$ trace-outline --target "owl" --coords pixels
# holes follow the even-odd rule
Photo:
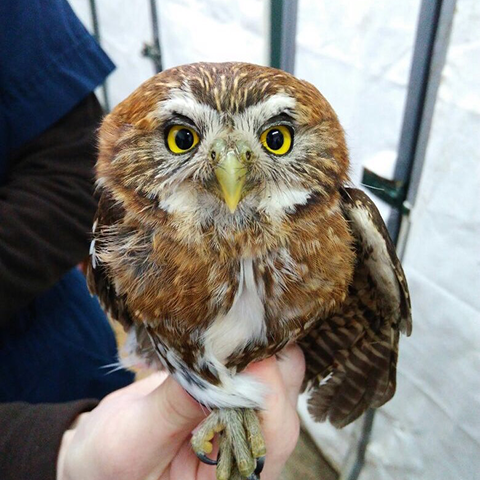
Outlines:
[[[280,70],[243,63],[200,63],[169,69],[145,82],[106,117],[100,129],[97,180],[101,197],[93,229],[88,284],[109,315],[125,326],[131,356],[168,371],[190,395],[212,412],[192,437],[192,448],[202,461],[217,465],[217,478],[259,478],[266,452],[258,416],[264,401],[264,390],[244,369],[251,363],[277,354],[289,343],[298,342],[307,358],[304,388],[309,394],[309,409],[314,419],[341,427],[354,420],[369,407],[379,407],[394,395],[399,334],[411,332],[410,302],[405,277],[381,217],[371,200],[361,191],[349,186],[349,161],[343,130],[332,107],[314,86]],[[213,436],[218,433],[221,454],[218,460],[210,458]]]

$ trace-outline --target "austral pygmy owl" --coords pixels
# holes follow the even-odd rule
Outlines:
[[[217,469],[219,478],[258,477],[265,451],[256,411],[262,410],[263,396],[254,379],[242,371],[251,363],[276,354],[290,342],[298,342],[305,352],[307,371],[304,386],[310,393],[309,410],[316,420],[328,419],[338,428],[356,419],[368,407],[379,407],[394,395],[399,334],[411,330],[410,303],[404,274],[379,213],[369,198],[359,190],[348,187],[348,154],[341,126],[331,106],[313,86],[282,71],[243,63],[200,63],[166,70],[147,81],[107,116],[100,130],[97,175],[101,198],[93,231],[88,284],[110,315],[126,327],[136,355],[168,370],[193,397],[213,411],[191,439],[196,455],[208,462],[213,432],[220,432],[221,451],[235,452],[234,473],[224,466],[228,455],[221,455]],[[233,437],[224,432],[244,430],[247,434]]]

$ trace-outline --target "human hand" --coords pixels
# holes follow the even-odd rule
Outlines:
[[[200,462],[191,450],[189,439],[192,431],[206,415],[201,406],[196,402],[170,377],[160,374],[154,374],[149,377],[107,396],[93,411],[80,415],[74,427],[64,434],[57,464],[57,480],[177,480],[214,480],[215,468]],[[305,368],[303,354],[298,346],[289,346],[282,352],[281,359],[271,358],[250,366],[248,371],[267,386],[266,409],[262,414],[262,427],[267,447],[267,456],[261,480],[273,480],[277,478],[297,442],[299,430],[299,422],[295,407]]]

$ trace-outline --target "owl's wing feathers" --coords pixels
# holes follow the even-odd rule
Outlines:
[[[347,299],[339,312],[325,320],[320,321],[300,343],[306,355],[307,371],[304,387],[310,391],[309,411],[317,421],[329,420],[337,428],[343,427],[357,418],[368,408],[381,406],[394,395],[396,384],[396,365],[400,332],[411,334],[411,318],[409,294],[405,277],[384,223],[376,207],[366,194],[357,189],[345,188],[342,192],[342,208],[355,240],[356,260],[354,275]]]
[[[124,209],[115,202],[107,191],[103,190],[100,197],[98,208],[92,231],[93,237],[90,249],[90,253],[87,274],[87,282],[89,290],[93,295],[97,295],[103,308],[110,317],[118,321],[127,329],[133,324],[123,295],[118,295],[110,277],[107,272],[106,266],[99,262],[96,255],[102,241],[102,237],[101,233],[103,229],[115,224],[121,222],[125,214]]]

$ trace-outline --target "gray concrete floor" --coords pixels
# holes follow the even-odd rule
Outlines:
[[[300,436],[296,449],[288,461],[282,475],[282,480],[338,480],[339,476],[337,472],[330,466],[319,451],[315,444],[306,431],[302,430]]]

